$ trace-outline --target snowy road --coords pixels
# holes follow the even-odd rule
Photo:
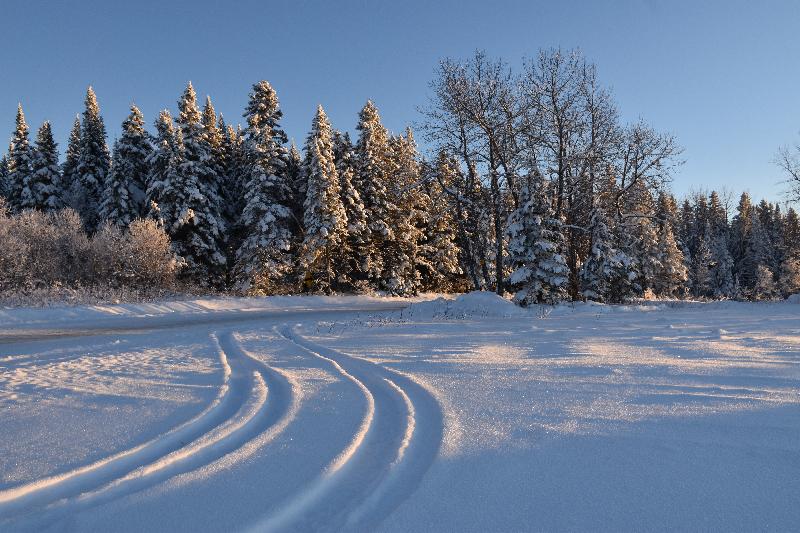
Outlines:
[[[72,309],[0,311],[0,530],[5,531],[426,531],[615,530],[692,529],[715,530],[797,530],[800,518],[800,306],[787,304],[705,304],[559,308],[549,314],[523,311],[485,294],[458,302],[409,303],[369,298],[279,298],[263,300],[214,300]]]

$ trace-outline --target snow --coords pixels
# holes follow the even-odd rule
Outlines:
[[[432,300],[412,304],[407,308],[394,313],[395,317],[409,320],[439,319],[494,318],[531,316],[529,312],[506,299],[492,292],[474,291],[453,298],[441,297]]]
[[[212,298],[123,305],[1,310],[0,323],[0,531],[85,531],[378,530],[382,531],[659,530],[798,530],[800,521],[800,308],[796,297],[777,303],[644,302],[625,306],[583,304],[523,309],[490,292],[418,301],[369,297]]]

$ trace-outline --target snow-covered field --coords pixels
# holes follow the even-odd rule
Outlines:
[[[657,303],[633,306],[578,305],[524,311],[490,294],[470,294],[459,298],[420,302],[360,297],[319,298],[221,299],[80,308],[0,310],[0,531],[95,531],[368,530],[403,531],[643,530],[800,530],[800,306],[796,303]]]

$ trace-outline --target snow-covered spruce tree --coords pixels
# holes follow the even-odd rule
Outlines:
[[[163,110],[159,114],[155,122],[156,133],[153,150],[147,159],[148,171],[145,200],[147,211],[147,216],[159,222],[163,225],[166,219],[173,220],[172,207],[165,191],[178,181],[178,165],[182,156],[181,149],[180,133],[174,128],[173,120],[169,111]]]
[[[620,303],[629,299],[637,292],[638,288],[635,282],[636,274],[632,260],[616,246],[616,240],[608,225],[608,221],[602,209],[596,206],[593,210],[589,228],[591,236],[591,247],[590,252],[580,270],[581,293],[584,298],[602,302]]]
[[[217,177],[209,163],[210,155],[193,86],[189,83],[178,103],[179,115],[176,120],[180,132],[181,154],[177,167],[177,182],[169,184],[163,193],[169,198],[160,204],[163,211],[165,202],[172,215],[172,220],[165,220],[165,229],[172,239],[174,248],[186,263],[182,275],[204,286],[222,286],[226,264],[223,245],[224,223],[219,211],[220,204],[217,192]]]
[[[510,266],[514,269],[508,280],[509,285],[516,291],[514,300],[524,307],[534,304],[554,304],[567,299],[569,271],[563,254],[564,244],[560,221],[553,216],[547,197],[544,181],[537,175],[523,183],[519,198],[519,207],[510,214],[507,231],[509,238],[508,249]]]
[[[244,143],[241,130],[225,123],[224,119],[220,114],[219,127],[222,133],[221,148],[223,167],[221,185],[221,195],[223,207],[223,214],[226,220],[226,227],[231,227],[238,223],[244,204],[243,179],[245,171],[244,151],[243,147]]]
[[[90,86],[87,90],[82,121],[80,152],[76,171],[80,187],[77,209],[87,229],[91,233],[97,229],[100,221],[99,215],[103,190],[111,165],[111,158],[106,139],[106,131],[94,91]]]
[[[424,238],[418,249],[416,267],[419,271],[423,290],[434,291],[451,291],[457,289],[457,277],[463,273],[459,261],[460,251],[456,243],[456,222],[449,195],[444,191],[444,187],[452,187],[456,179],[456,171],[451,165],[451,161],[444,152],[440,152],[437,159],[436,167],[430,170],[436,174],[425,181],[426,193],[429,199]]]
[[[339,267],[340,251],[346,240],[347,234],[346,213],[340,197],[340,185],[334,158],[331,127],[322,107],[318,106],[304,149],[305,154],[303,170],[307,187],[304,205],[304,223],[305,233],[299,260],[301,270],[302,286],[303,291],[331,293],[336,287],[337,271]]]
[[[783,221],[782,230],[784,241],[786,245],[785,255],[788,259],[793,257],[800,258],[800,218],[795,210],[790,206]]]
[[[207,147],[209,173],[207,177],[208,186],[211,191],[210,197],[217,203],[215,209],[224,218],[224,210],[223,187],[225,183],[224,175],[226,162],[226,155],[223,149],[223,132],[218,124],[217,116],[210,97],[207,96],[202,112],[201,120],[203,132],[203,141]]]
[[[407,129],[404,136],[394,136],[389,139],[385,171],[387,198],[386,207],[387,221],[394,238],[384,241],[382,252],[383,266],[382,287],[392,294],[413,294],[419,289],[421,281],[417,267],[419,248],[424,239],[424,230],[427,225],[430,207],[430,200],[422,186],[420,169],[416,147],[411,130]]]
[[[361,259],[364,247],[368,244],[370,235],[364,206],[360,196],[353,183],[355,172],[355,156],[353,147],[348,134],[337,131],[334,134],[334,154],[340,187],[340,194],[347,221],[347,236],[342,251],[342,258],[338,275],[339,284],[351,290],[362,291],[366,280],[366,274],[361,268],[363,263]]]
[[[254,84],[245,113],[247,124],[245,132],[245,144],[247,172],[245,180],[245,206],[240,220],[245,233],[245,239],[237,251],[235,269],[236,286],[239,291],[250,294],[270,294],[284,289],[293,264],[292,249],[293,236],[291,230],[292,206],[292,189],[286,178],[287,137],[279,123],[282,116],[276,93],[268,82],[262,81]]]
[[[711,296],[720,299],[732,297],[734,292],[733,260],[730,254],[726,234],[721,232],[716,232],[712,230],[712,232],[709,238],[710,244],[709,246],[711,254],[710,281]]]
[[[698,238],[696,242],[694,255],[692,257],[689,278],[691,286],[692,296],[704,298],[712,296],[712,280],[711,276],[712,256],[708,241],[708,236],[711,231],[707,229]]]
[[[15,128],[9,148],[8,157],[7,191],[8,207],[12,213],[20,211],[22,207],[22,193],[25,182],[31,171],[31,164],[32,152],[29,140],[29,128],[25,120],[21,104],[18,104]]]
[[[80,115],[76,115],[69,137],[64,161],[61,168],[61,184],[60,186],[63,206],[72,208],[77,211],[79,208],[81,196],[81,187],[77,172],[81,146],[80,138],[81,134],[81,126]]]
[[[623,238],[622,239],[625,244],[624,249],[627,255],[633,260],[638,277],[637,282],[643,291],[650,289],[654,290],[653,281],[662,266],[660,262],[659,236],[656,227],[648,216],[634,217],[624,224]]]
[[[380,119],[377,108],[369,100],[360,112],[357,128],[359,136],[356,148],[356,170],[353,182],[363,202],[369,231],[369,238],[361,249],[361,269],[374,288],[385,288],[388,281],[383,278],[384,270],[383,249],[394,240],[394,231],[390,224],[390,209],[386,184],[387,180],[386,171],[389,148],[388,143],[388,134]]]
[[[58,158],[58,151],[56,143],[53,138],[50,122],[44,122],[37,133],[36,146],[32,153],[31,170],[24,182],[21,198],[21,208],[26,209],[36,209],[48,212],[55,211],[61,207],[60,188],[61,179]]]
[[[304,171],[304,161],[293,140],[287,153],[286,166],[286,180],[291,188],[292,199],[290,203],[292,210],[292,233],[296,235],[303,235],[305,231],[304,224],[304,216],[305,204],[308,187],[308,177]]]
[[[652,282],[652,289],[657,296],[666,297],[682,296],[687,279],[687,272],[683,254],[676,242],[671,224],[668,219],[663,219],[658,237],[658,268],[654,274]]]
[[[233,275],[236,253],[244,238],[244,231],[241,224],[241,217],[244,207],[244,180],[246,176],[246,167],[243,136],[240,127],[235,128],[225,123],[224,118],[220,114],[219,127],[222,132],[221,151],[223,155],[222,159],[224,166],[221,175],[221,186],[222,214],[225,220],[226,230],[225,242],[227,262],[226,277],[226,285],[231,288],[234,284]]]
[[[149,168],[148,160],[153,149],[148,135],[144,128],[144,119],[139,109],[132,104],[130,114],[122,124],[122,136],[115,142],[112,167],[106,181],[100,215],[103,220],[124,228],[128,227],[132,221],[145,215],[147,211],[145,201]]]
[[[737,213],[734,217],[731,224],[729,245],[734,264],[733,272],[734,280],[739,286],[742,291],[752,286],[755,276],[755,266],[748,252],[749,243],[751,239],[752,230],[753,208],[750,197],[747,193],[743,193],[738,204]]]

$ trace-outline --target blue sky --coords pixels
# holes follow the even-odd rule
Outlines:
[[[4,2],[0,23],[0,134],[10,136],[17,102],[21,101],[32,129],[49,118],[62,148],[75,113],[81,111],[86,85],[94,85],[112,140],[132,101],[138,103],[150,125],[159,108],[173,108],[188,79],[202,96],[208,93],[229,121],[239,121],[251,83],[267,78],[277,90],[283,107],[286,132],[301,145],[318,103],[322,103],[336,128],[351,130],[364,100],[373,98],[390,130],[399,131],[420,118],[416,108],[427,101],[428,85],[439,57],[468,57],[477,48],[516,64],[542,47],[578,47],[597,64],[602,81],[613,88],[623,119],[631,122],[641,116],[658,129],[673,132],[684,147],[686,163],[676,174],[673,188],[678,195],[693,189],[726,187],[736,192],[748,189],[756,198],[781,199],[780,170],[770,163],[778,146],[799,139],[800,115],[800,1],[558,1],[321,1],[137,2],[47,1]]]

